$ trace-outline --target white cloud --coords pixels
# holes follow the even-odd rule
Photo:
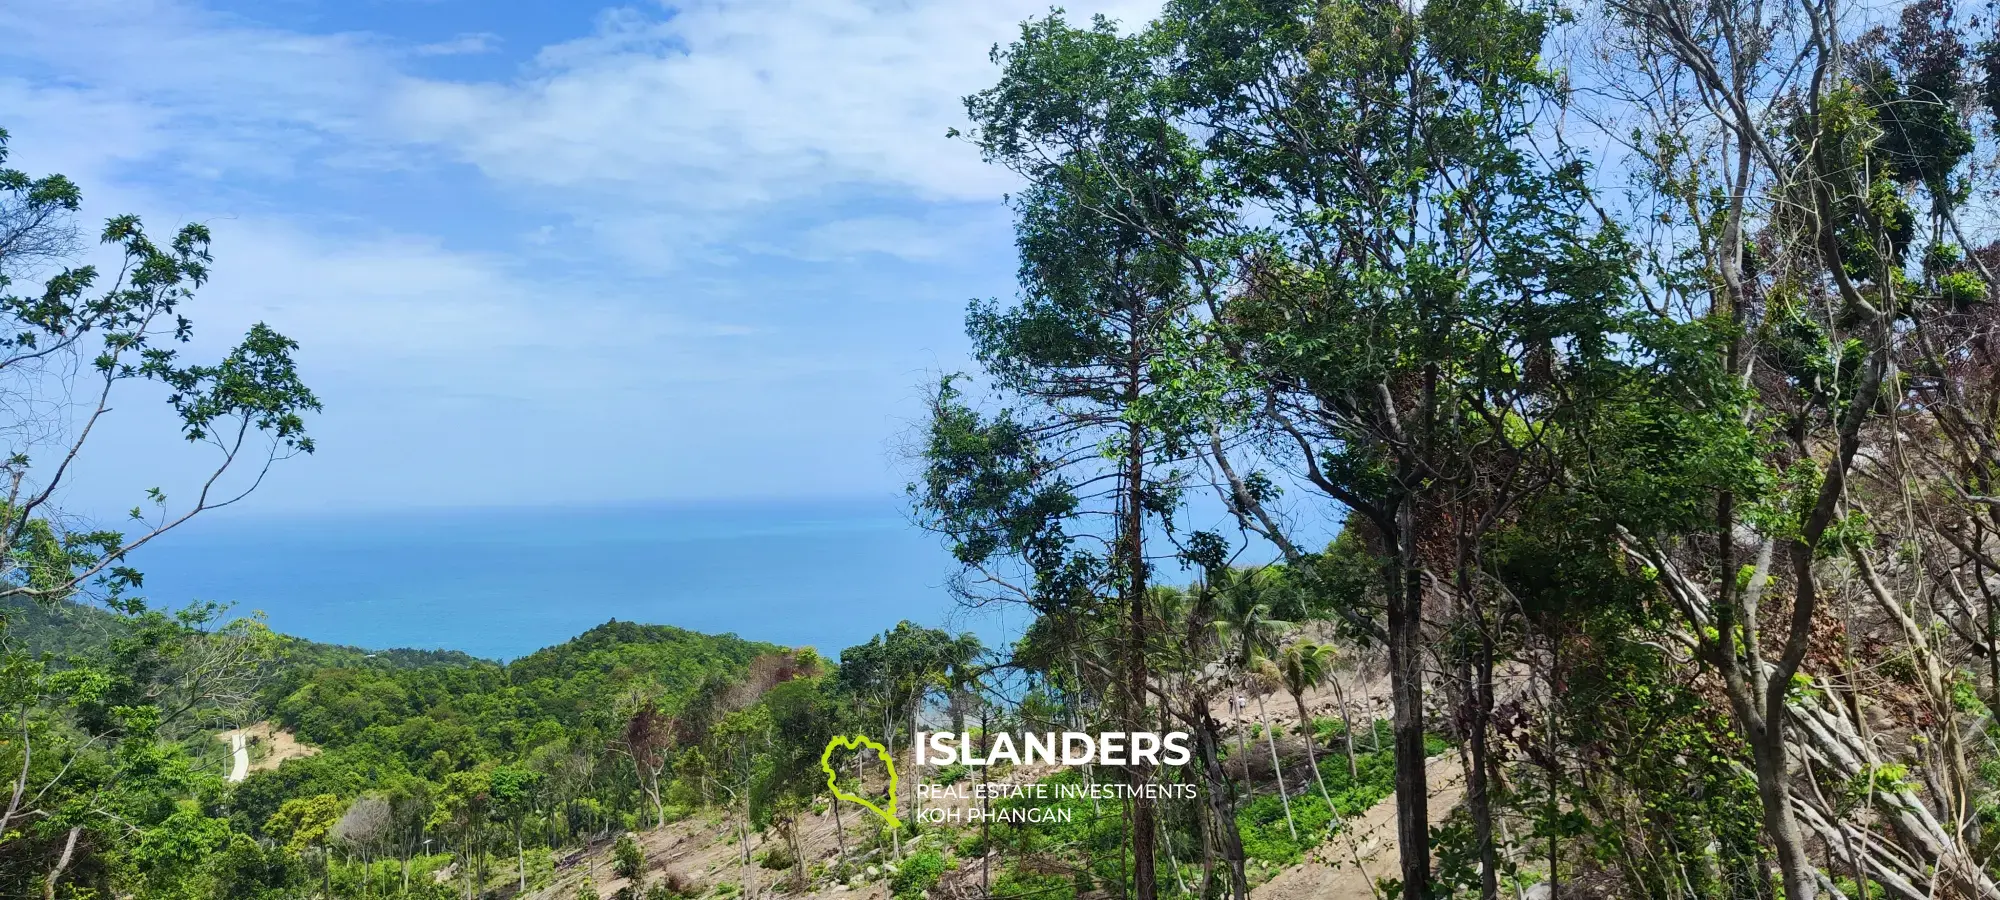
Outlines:
[[[962,97],[993,82],[988,48],[1013,38],[1018,22],[1047,10],[1044,0],[965,3],[952,0],[696,0],[657,17],[628,8],[601,15],[596,34],[542,50],[533,71],[518,84],[415,82],[400,91],[394,113],[410,132],[447,145],[498,179],[560,187],[592,186],[636,187],[668,202],[715,210],[812,194],[843,184],[903,190],[925,200],[989,199],[1012,184],[1008,175],[982,163],[970,146],[945,139],[946,129],[963,124]],[[1158,4],[1126,1],[1122,18],[1141,22]]]
[[[932,216],[906,217],[883,215],[860,216],[822,223],[807,230],[802,236],[797,256],[812,261],[848,260],[875,254],[915,262],[934,261],[968,255],[981,247],[1006,242],[1004,208],[995,203],[985,216],[970,214],[948,218]]]
[[[706,0],[602,14],[589,37],[542,48],[509,79],[427,77],[421,57],[494,50],[497,41],[474,31],[435,45],[374,33],[301,34],[206,10],[192,0],[0,0],[0,125],[15,132],[16,166],[70,174],[84,186],[89,217],[135,210],[156,227],[206,220],[216,235],[215,280],[191,309],[204,343],[224,341],[260,318],[302,341],[301,365],[328,402],[323,448],[293,502],[393,504],[417,497],[479,500],[535,464],[558,468],[575,496],[841,490],[883,479],[880,446],[916,382],[958,354],[956,301],[1005,280],[1005,216],[996,201],[1012,180],[943,132],[962,121],[961,97],[993,82],[987,51],[1048,0]],[[445,206],[421,211],[442,233],[328,195],[378,174],[434,187]],[[447,192],[467,176],[483,180],[460,213]],[[856,313],[863,302],[894,310],[878,319]]]
[[[501,39],[496,35],[484,32],[461,34],[449,40],[416,46],[413,52],[420,56],[450,56],[482,54],[492,52],[498,48]]]
[[[153,117],[148,143],[198,177],[303,177],[310,161],[365,167],[418,166],[426,152],[472,164],[502,187],[535,190],[533,201],[580,222],[653,230],[672,243],[720,243],[750,230],[771,239],[757,220],[766,215],[823,215],[816,207],[870,195],[933,202],[985,201],[1008,189],[1014,180],[944,133],[964,122],[961,98],[995,79],[987,49],[1012,38],[1020,21],[1047,11],[1046,0],[699,0],[649,11],[629,7],[604,12],[586,38],[544,47],[513,81],[426,79],[400,69],[409,56],[493,50],[495,36],[477,32],[400,51],[389,37],[359,33],[312,35],[278,30],[171,0],[17,0],[0,9],[0,59],[23,58],[112,102],[133,104]],[[1121,19],[1142,22],[1158,3],[1117,0]]]

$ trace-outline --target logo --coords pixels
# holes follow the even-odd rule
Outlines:
[[[896,809],[898,779],[893,759],[885,746],[862,735],[846,736],[835,735],[829,742],[821,755],[820,766],[827,777],[827,784],[837,801],[846,800],[866,807],[878,815],[892,828],[900,827],[894,815],[864,798],[844,791],[838,785],[838,778],[831,758],[836,749],[859,750],[863,745],[874,750],[885,766],[888,774],[888,789],[887,802],[890,810]]]

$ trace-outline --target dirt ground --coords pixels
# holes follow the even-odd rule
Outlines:
[[[319,752],[318,748],[299,742],[293,734],[278,727],[273,722],[263,721],[234,730],[221,732],[216,737],[225,744],[229,744],[237,733],[243,734],[249,742],[249,771],[254,772],[275,769],[286,760],[310,756]]]
[[[720,882],[737,882],[746,876],[741,849],[734,842],[734,823],[712,811],[635,835],[647,860],[647,884],[670,873],[694,884],[700,893]],[[873,814],[853,804],[842,805],[839,819],[850,856],[851,876],[847,882],[824,886],[804,896],[864,900],[886,900],[890,894],[881,867],[883,853],[871,851],[854,856],[855,848],[865,845],[876,829]],[[613,873],[609,842],[558,860],[557,876],[552,885],[525,895],[528,900],[570,900],[586,876],[591,879],[600,897],[609,897],[629,882]],[[752,831],[747,877],[751,887],[746,900],[780,895],[799,896],[788,889],[791,872],[765,869],[753,859],[779,842],[775,833],[760,835]],[[807,864],[830,863],[839,855],[833,808],[806,818],[800,829]],[[997,781],[1027,783],[1049,776],[1052,768],[1018,766]],[[968,797],[925,799],[923,807],[968,807],[978,802]],[[883,778],[868,778],[869,795],[881,796]],[[915,807],[914,793],[903,796],[905,810]]]

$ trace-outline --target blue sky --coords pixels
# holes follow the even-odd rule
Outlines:
[[[216,237],[214,279],[191,312],[211,353],[259,319],[300,340],[303,372],[325,402],[316,457],[283,466],[254,501],[265,512],[882,494],[908,477],[898,449],[931,377],[967,366],[960,322],[966,299],[1009,293],[1014,263],[1003,195],[1013,182],[944,131],[963,122],[959,98],[996,77],[986,51],[1048,5],[1042,0],[747,0],[605,7],[512,0],[273,0],[206,3],[171,0],[12,0],[0,5],[0,126],[11,131],[14,168],[68,174],[85,188],[85,222],[134,211],[158,231],[187,220],[208,223]],[[121,509],[140,488],[186,481],[192,458],[159,451],[172,426],[146,403],[120,409],[71,501]],[[1158,5],[1119,0],[1092,9],[1135,23]]]

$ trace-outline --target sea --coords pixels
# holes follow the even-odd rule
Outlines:
[[[515,659],[614,619],[720,633],[835,654],[905,620],[1002,642],[1026,623],[1023,611],[966,609],[946,588],[957,567],[938,537],[912,524],[899,497],[828,500],[640,504],[567,508],[494,508],[275,516],[226,509],[208,513],[138,550],[128,560],[145,575],[143,594],[154,607],[178,607],[197,600],[230,604],[233,615],[261,614],[272,629],[311,640],[370,648],[452,649],[495,660]]]

